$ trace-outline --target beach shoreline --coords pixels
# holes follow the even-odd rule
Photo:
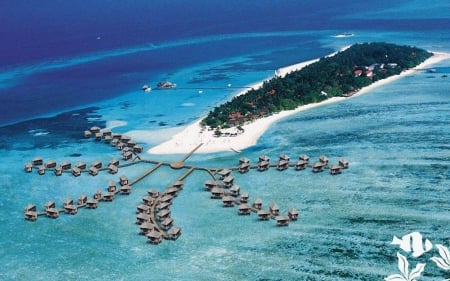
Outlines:
[[[235,128],[228,129],[229,136],[216,137],[213,130],[203,129],[200,125],[202,118],[189,125],[180,132],[176,134],[166,141],[149,149],[146,153],[153,154],[184,154],[189,153],[201,143],[203,144],[196,151],[196,153],[209,153],[233,151],[238,152],[256,144],[258,140],[271,125],[284,118],[312,108],[341,101],[347,99],[362,95],[369,92],[374,89],[387,84],[398,79],[412,74],[420,69],[426,68],[441,61],[450,59],[450,53],[437,52],[433,52],[432,56],[412,69],[406,70],[399,74],[375,82],[368,86],[361,89],[356,93],[349,97],[336,97],[330,98],[318,103],[313,103],[301,106],[293,110],[283,111],[270,116],[258,119],[241,127],[245,130],[241,133]],[[310,64],[319,60],[319,58],[284,67],[277,70],[275,75],[282,77],[293,71],[297,71]],[[261,81],[250,86],[256,88],[261,87],[264,81]],[[235,94],[236,96],[244,94],[247,90]],[[347,46],[339,51],[346,50]],[[332,56],[338,52],[327,55]]]

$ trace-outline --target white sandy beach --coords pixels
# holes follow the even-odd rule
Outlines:
[[[301,106],[294,110],[286,111],[281,112],[268,117],[259,119],[251,123],[242,126],[245,132],[236,136],[220,137],[214,137],[214,131],[202,130],[200,123],[203,118],[188,126],[183,130],[175,135],[169,140],[148,150],[149,154],[184,154],[190,152],[201,143],[203,144],[195,153],[208,153],[228,151],[234,151],[238,152],[241,150],[256,144],[261,135],[274,123],[290,115],[319,106],[336,102],[364,94],[376,88],[413,73],[418,70],[410,69],[399,74],[376,82],[362,89],[350,97],[336,97],[330,98],[322,102]],[[433,52],[434,55],[415,68],[417,69],[426,68],[443,60],[450,59],[450,53]],[[283,77],[290,72],[298,70],[308,65],[317,61],[319,59],[315,59],[278,69],[276,75]],[[251,86],[257,88],[261,86],[263,82],[261,82]],[[236,95],[244,94],[247,91],[243,91]],[[236,129],[232,128],[230,132],[234,132]]]

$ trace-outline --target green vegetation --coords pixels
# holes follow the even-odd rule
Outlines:
[[[376,81],[398,74],[403,70],[412,68],[429,58],[432,54],[416,47],[402,46],[385,43],[366,43],[353,45],[349,48],[330,57],[325,57],[314,63],[309,65],[298,71],[291,72],[284,77],[276,77],[264,82],[260,89],[251,89],[246,94],[235,97],[231,100],[213,109],[201,123],[214,128],[240,125],[246,122],[269,115],[276,112],[294,109],[301,105],[319,102],[335,96],[350,96],[360,89]]]

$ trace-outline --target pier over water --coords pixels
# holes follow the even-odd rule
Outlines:
[[[95,177],[100,172],[108,172],[115,175],[122,168],[137,165],[153,165],[134,179],[128,179],[124,174],[116,181],[109,181],[106,190],[96,190],[91,198],[84,194],[80,195],[77,200],[66,199],[59,209],[54,201],[47,202],[42,210],[38,210],[35,204],[26,205],[24,212],[25,220],[36,221],[40,215],[52,218],[57,218],[62,214],[76,215],[79,209],[97,209],[101,202],[112,202],[119,195],[129,195],[142,180],[151,175],[162,166],[169,167],[174,170],[185,170],[176,180],[162,191],[150,189],[136,208],[136,223],[139,227],[139,233],[146,236],[149,243],[158,244],[164,239],[175,240],[181,235],[181,228],[174,225],[174,221],[171,215],[170,207],[178,194],[184,190],[184,180],[195,171],[207,172],[212,179],[205,182],[204,189],[209,192],[211,199],[221,199],[223,207],[238,207],[237,214],[242,215],[257,213],[259,220],[275,220],[277,226],[287,226],[290,222],[298,220],[299,212],[294,208],[290,208],[286,215],[280,215],[278,205],[271,203],[268,210],[263,209],[262,200],[256,197],[251,205],[249,205],[249,192],[241,191],[240,186],[236,184],[232,172],[237,172],[244,174],[252,170],[263,172],[274,168],[281,172],[290,168],[300,171],[310,167],[315,174],[328,169],[331,175],[336,175],[349,167],[349,162],[341,157],[336,165],[330,165],[327,156],[320,156],[317,162],[310,164],[308,155],[300,155],[296,161],[291,161],[288,155],[282,153],[276,161],[270,162],[270,158],[263,154],[253,166],[248,158],[240,158],[236,166],[216,168],[212,167],[197,167],[184,163],[203,145],[200,144],[177,162],[166,162],[143,158],[140,153],[144,150],[129,137],[118,134],[114,134],[108,130],[102,130],[97,127],[93,127],[83,133],[86,138],[94,137],[96,141],[103,141],[122,152],[122,159],[126,163],[122,163],[115,157],[104,167],[102,162],[96,160],[88,169],[86,163],[80,162],[73,165],[69,162],[63,162],[59,164],[53,160],[44,161],[44,159],[37,157],[25,164],[25,172],[30,173],[36,169],[39,175],[43,175],[48,171],[53,172],[56,176],[60,176],[64,173],[71,173],[75,178],[86,172]]]

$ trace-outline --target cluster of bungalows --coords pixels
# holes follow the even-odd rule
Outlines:
[[[238,215],[249,215],[253,212],[257,212],[259,220],[265,220],[274,219],[277,221],[277,225],[281,226],[288,225],[291,220],[296,220],[298,216],[298,212],[294,209],[290,209],[285,217],[280,215],[280,210],[277,204],[273,203],[269,205],[269,210],[262,210],[263,201],[259,198],[255,198],[252,205],[248,204],[249,192],[242,192],[241,194],[240,186],[234,183],[234,178],[230,169],[225,168],[217,171],[216,176],[213,180],[207,180],[204,185],[206,190],[211,192],[211,199],[222,199],[223,207],[232,207],[236,205],[238,206]],[[286,154],[280,155],[281,166],[289,165],[289,158]],[[260,156],[260,162],[264,161],[269,162],[268,156]],[[240,161],[240,164],[244,163],[248,163],[248,161]],[[285,160],[288,164],[283,164]]]
[[[84,131],[85,138],[90,138],[92,135],[98,141],[104,140],[105,143],[110,144],[118,149],[122,151],[122,156],[123,160],[128,160],[132,159],[134,155],[138,153],[142,153],[143,147],[139,145],[133,140],[129,136],[123,135],[119,133],[113,133],[108,129],[101,130],[99,127],[92,127],[88,130]]]
[[[142,198],[142,203],[137,206],[136,224],[138,224],[140,229],[140,234],[147,236],[148,243],[155,244],[161,243],[163,238],[165,239],[176,240],[181,234],[181,228],[177,227],[173,227],[173,220],[171,217],[171,212],[170,208],[173,200],[184,187],[183,181],[176,181],[171,185],[162,193],[155,189],[151,189],[147,191],[147,195]]]
[[[100,201],[108,202],[113,201],[117,193],[124,195],[129,195],[131,192],[131,185],[129,185],[128,180],[126,176],[121,176],[119,181],[120,185],[120,188],[117,188],[115,181],[109,181],[106,192],[102,193],[102,191],[98,189],[95,192],[92,198],[88,199],[87,195],[80,195],[76,205],[72,199],[67,199],[64,201],[61,209],[56,208],[56,204],[55,201],[49,201],[45,204],[44,209],[41,213],[36,211],[36,205],[30,204],[25,208],[24,213],[26,220],[35,221],[39,215],[45,215],[50,218],[58,218],[60,213],[63,212],[67,214],[73,215],[77,214],[79,208],[96,209]]]
[[[103,165],[101,161],[94,161],[88,169],[86,162],[77,162],[72,168],[72,163],[68,161],[64,161],[59,165],[53,160],[49,160],[44,165],[42,157],[36,157],[30,162],[25,163],[25,172],[30,173],[33,168],[37,168],[40,175],[44,175],[46,170],[53,170],[56,176],[61,176],[63,172],[67,171],[72,173],[72,175],[76,177],[80,176],[82,172],[87,172],[93,176],[97,176]],[[107,170],[112,174],[116,174],[118,172],[119,164],[119,160],[114,158],[109,162],[107,166]]]

